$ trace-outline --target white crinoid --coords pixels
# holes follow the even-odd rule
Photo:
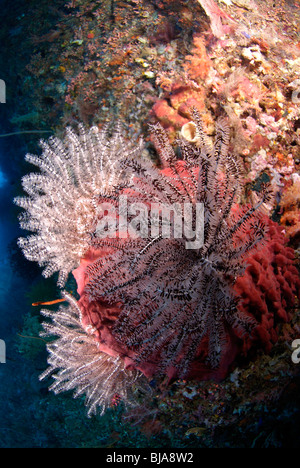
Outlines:
[[[26,210],[19,215],[20,227],[34,233],[25,238],[20,238],[18,242],[26,258],[44,267],[43,276],[48,277],[59,271],[58,286],[63,287],[70,271],[78,266],[80,259],[88,249],[90,240],[95,231],[96,225],[96,210],[98,197],[108,196],[114,192],[115,188],[129,181],[130,175],[122,170],[119,163],[127,155],[135,157],[140,154],[140,146],[131,147],[125,140],[118,128],[110,138],[106,130],[100,131],[96,126],[87,131],[80,125],[78,135],[70,127],[66,131],[66,135],[63,141],[55,137],[50,138],[47,142],[41,141],[43,151],[41,156],[26,154],[26,160],[39,168],[39,172],[29,174],[23,177],[22,184],[28,196],[15,198],[14,202]]]
[[[55,394],[72,390],[74,398],[86,394],[85,404],[88,408],[88,416],[95,415],[100,407],[101,416],[113,402],[114,398],[121,399],[127,407],[137,404],[136,394],[150,391],[145,379],[139,371],[126,369],[123,359],[117,356],[112,356],[100,351],[94,338],[82,325],[81,320],[81,313],[76,301],[68,293],[62,293],[69,302],[69,306],[61,306],[58,311],[42,310],[42,314],[52,320],[43,323],[44,331],[40,333],[42,337],[50,337],[52,341],[46,346],[49,353],[48,361],[49,367],[40,376],[41,381],[51,376],[54,380],[50,388]],[[52,340],[55,335],[56,339]]]

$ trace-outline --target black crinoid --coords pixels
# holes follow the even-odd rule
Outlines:
[[[150,160],[124,156],[119,162],[123,172],[133,174],[132,182],[125,188],[116,186],[109,199],[117,211],[117,220],[124,219],[124,203],[119,201],[126,196],[127,235],[123,235],[125,226],[114,235],[100,236],[95,232],[91,242],[90,253],[106,249],[105,255],[95,256],[83,269],[84,287],[79,303],[86,321],[97,330],[97,340],[125,357],[130,356],[132,365],[148,375],[155,373],[166,374],[170,377],[201,377],[214,374],[222,376],[235,356],[235,340],[245,335],[250,336],[257,324],[254,317],[240,313],[232,288],[236,277],[244,272],[246,256],[263,240],[265,228],[260,214],[264,205],[270,198],[270,191],[266,186],[256,206],[237,207],[241,189],[239,160],[229,150],[229,129],[225,117],[217,121],[215,141],[213,146],[203,131],[203,125],[198,112],[193,111],[193,122],[188,123],[183,136],[177,142],[181,157],[177,157],[163,128],[159,124],[152,126],[152,137],[161,161],[161,168],[156,167]],[[120,312],[109,319],[107,309],[120,304]],[[109,200],[101,195],[98,206]]]

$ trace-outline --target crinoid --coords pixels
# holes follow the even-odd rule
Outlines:
[[[98,329],[98,340],[108,342],[107,336],[111,334],[110,346],[122,346],[125,354],[134,351],[134,365],[147,374],[153,370],[173,376],[187,376],[194,360],[202,356],[212,369],[220,367],[223,357],[230,361],[231,343],[230,334],[250,334],[257,324],[253,316],[239,313],[232,289],[235,278],[243,272],[245,267],[245,256],[263,240],[264,224],[259,214],[265,202],[269,201],[270,191],[266,188],[259,203],[255,207],[241,209],[233,215],[233,208],[240,191],[240,171],[237,159],[228,152],[229,130],[225,119],[220,120],[216,127],[215,145],[211,146],[204,133],[199,113],[194,112],[194,139],[192,143],[182,139],[178,141],[183,160],[178,160],[162,127],[158,125],[152,126],[152,136],[161,159],[162,169],[155,167],[149,160],[125,158],[121,161],[122,170],[135,174],[132,187],[127,192],[127,205],[133,207],[138,200],[139,215],[134,218],[128,218],[130,227],[134,224],[135,237],[102,239],[93,238],[90,253],[100,251],[105,247],[111,249],[107,254],[84,265],[73,273],[82,285],[82,296],[80,301],[85,319]],[[122,303],[119,315],[107,327],[105,315],[94,311],[96,303],[113,305]],[[204,208],[202,216],[199,206]],[[158,208],[163,215],[158,216]]]
[[[91,235],[95,229],[97,201],[100,194],[108,195],[128,176],[127,184],[132,174],[124,174],[118,165],[118,161],[125,153],[137,158],[141,149],[137,146],[133,148],[122,138],[118,130],[108,139],[107,129],[100,131],[96,126],[87,131],[80,125],[78,135],[71,128],[67,128],[64,142],[54,137],[50,138],[47,142],[41,141],[43,151],[41,156],[26,154],[26,161],[38,167],[40,172],[25,175],[22,180],[22,184],[29,197],[16,197],[14,202],[25,210],[19,217],[21,228],[35,233],[25,238],[19,238],[19,245],[27,259],[38,262],[39,265],[44,267],[43,276],[48,277],[59,271],[58,286],[63,287],[69,273],[76,267],[88,248]]]
[[[147,386],[144,378],[140,372],[134,369],[130,370],[125,369],[124,361],[118,356],[114,357],[100,351],[91,333],[82,327],[80,310],[74,299],[65,293],[64,296],[70,301],[68,306],[60,306],[58,311],[41,310],[41,314],[52,320],[43,323],[44,330],[41,334],[42,337],[52,337],[56,335],[56,339],[47,345],[49,356],[48,362],[49,366],[40,377],[40,381],[50,376],[54,376],[54,383],[49,387],[55,394],[72,390],[75,399],[85,393],[86,399],[85,403],[88,408],[88,416],[95,414],[100,406],[102,415],[107,408],[111,406],[113,397],[120,398],[127,406],[136,404],[135,393],[145,391]]]
[[[191,377],[224,376],[236,354],[235,342],[246,334],[250,339],[258,324],[254,316],[240,311],[232,287],[237,276],[243,273],[247,256],[263,239],[265,227],[260,213],[271,195],[267,186],[256,206],[236,208],[241,187],[238,159],[229,150],[229,129],[225,118],[217,122],[214,146],[206,137],[199,114],[194,111],[188,139],[181,137],[177,143],[182,158],[177,157],[163,128],[159,124],[152,126],[152,138],[160,159],[160,168],[141,155],[141,147],[128,145],[118,129],[111,137],[93,128],[87,132],[81,127],[79,136],[68,129],[65,143],[53,138],[44,145],[42,157],[28,156],[27,160],[40,167],[41,173],[23,177],[23,185],[29,197],[16,199],[16,203],[27,210],[21,216],[21,226],[36,233],[18,241],[26,257],[46,267],[45,276],[59,271],[59,285],[63,285],[68,274],[72,269],[78,285],[79,300],[51,315],[54,325],[46,325],[46,331],[58,336],[58,341],[49,346],[49,364],[56,381],[53,388],[57,390],[77,388],[77,393],[87,392],[91,412],[98,405],[107,405],[111,391],[117,392],[112,379],[126,376],[127,381],[136,380],[138,370],[148,377],[158,374],[167,375],[169,379],[176,377]],[[121,384],[119,392],[126,395]],[[94,360],[96,345],[98,354]]]

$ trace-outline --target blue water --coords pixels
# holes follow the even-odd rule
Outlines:
[[[26,300],[26,294],[30,285],[30,280],[23,275],[19,275],[11,262],[13,252],[17,252],[16,241],[20,234],[17,217],[17,212],[12,201],[16,191],[15,178],[15,168],[9,166],[14,163],[8,148],[14,147],[13,141],[5,143],[5,148],[0,153],[0,289],[0,339],[5,341],[6,349],[6,362],[0,364],[0,416],[1,426],[5,429],[1,432],[0,447],[25,447],[42,445],[36,442],[37,435],[28,423],[28,408],[40,399],[38,383],[38,371],[35,363],[25,358],[18,352],[17,343],[18,334],[22,332],[24,316],[28,313],[28,306]],[[6,167],[7,171],[1,170],[1,163]]]
[[[7,180],[4,174],[0,168],[0,188],[1,188],[7,184]]]
[[[0,214],[0,259],[1,263],[7,259],[7,248],[9,243],[13,239],[17,232],[16,221],[10,216],[11,199],[10,197],[11,191],[9,187],[8,179],[0,167],[0,197],[1,201]],[[1,154],[0,159],[1,161]]]
[[[9,177],[0,169],[0,198],[1,202],[0,213],[0,295],[1,299],[0,308],[0,323],[1,327],[0,332],[0,337],[1,339],[4,332],[9,330],[7,325],[9,321],[7,311],[7,301],[9,292],[11,289],[13,281],[13,273],[10,262],[9,245],[15,238],[18,232],[18,227],[15,220],[12,215],[11,209],[12,209],[11,191],[9,181]],[[0,153],[0,160],[5,156]]]

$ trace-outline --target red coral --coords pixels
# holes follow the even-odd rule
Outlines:
[[[193,89],[190,85],[185,85],[178,83],[174,83],[171,87],[171,92],[167,98],[158,100],[153,106],[152,111],[158,121],[162,124],[165,129],[167,129],[172,138],[175,136],[175,131],[180,129],[184,124],[191,120],[191,109],[196,108],[200,113],[204,113],[205,106],[204,95],[205,97],[204,89],[199,86],[197,89]]]
[[[198,35],[194,35],[193,42],[194,47],[192,50],[192,55],[185,56],[186,62],[184,65],[184,70],[188,73],[189,77],[197,82],[199,82],[207,77],[208,72],[212,64],[212,63],[208,56],[207,56],[204,39]]]
[[[179,115],[177,111],[169,105],[165,99],[159,99],[154,105],[152,109],[153,114],[155,115],[158,121],[160,121],[164,128],[168,129],[171,134],[176,130],[180,129],[189,120]]]
[[[268,219],[269,230],[265,245],[259,250],[247,258],[248,265],[244,274],[236,280],[234,287],[235,292],[239,298],[239,310],[244,314],[249,314],[255,317],[259,325],[256,327],[255,334],[251,339],[244,337],[243,342],[244,350],[248,350],[255,343],[260,342],[268,352],[277,340],[278,328],[277,326],[279,322],[286,322],[290,319],[295,306],[296,297],[300,292],[300,281],[297,269],[294,265],[294,250],[286,246],[286,241],[282,227]]]

